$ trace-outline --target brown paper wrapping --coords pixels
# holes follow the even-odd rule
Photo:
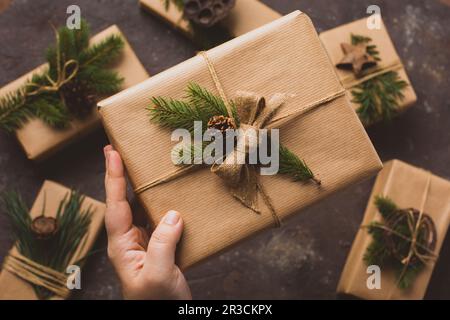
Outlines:
[[[258,0],[236,0],[236,5],[227,17],[221,22],[233,36],[239,36],[275,20],[281,17],[281,14],[273,10]],[[163,0],[139,0],[141,7],[159,17],[189,37],[193,37],[192,29],[190,28],[189,21],[183,18],[183,12],[179,10],[172,3],[167,11],[166,11]]]
[[[344,56],[343,52],[341,48],[341,43],[350,43],[350,38],[351,34],[367,36],[373,39],[371,44],[375,44],[380,52],[381,65],[390,65],[400,60],[383,21],[381,21],[381,28],[372,30],[368,29],[366,23],[368,18],[364,18],[347,24],[342,25],[333,29],[323,32],[319,36],[333,64],[336,65]],[[399,102],[399,111],[402,112],[416,102],[417,98],[414,90],[404,68],[397,70],[401,79],[407,82],[410,85],[403,91],[405,98]],[[340,80],[352,74],[352,72],[334,68]],[[347,92],[350,101],[353,100],[350,88]],[[351,102],[356,111],[361,105]]]
[[[238,90],[252,91],[265,96],[278,92],[297,94],[279,111],[279,116],[306,106],[342,89],[327,56],[322,47],[310,19],[303,13],[296,11],[271,23],[208,51],[209,58],[214,65],[226,94],[231,99]],[[324,184],[319,188],[314,184],[293,182],[286,176],[262,176],[261,180],[281,219],[285,218],[338,190],[373,174],[382,167],[379,159],[359,120],[344,95],[319,107],[308,110],[280,129],[281,142],[304,159]],[[140,199],[154,224],[170,209],[180,211],[185,222],[183,237],[179,246],[178,263],[184,269],[274,224],[273,218],[260,197],[259,204],[262,214],[257,214],[246,208],[232,196],[222,180],[205,168],[188,174],[168,183],[160,185],[139,195]],[[175,143],[170,141],[171,131],[150,122],[146,109],[152,96],[165,96],[182,99],[188,82],[195,82],[216,93],[205,59],[196,56],[143,82],[138,85],[99,103],[104,125],[112,143],[122,155],[133,187],[138,187],[175,170],[170,158],[171,150]]]
[[[348,257],[337,288],[338,293],[344,294],[366,299],[423,299],[436,262],[430,262],[421,273],[419,273],[411,288],[404,291],[396,288],[396,278],[394,272],[382,269],[381,276],[381,289],[369,290],[366,285],[368,275],[366,271],[367,267],[363,259],[367,246],[371,243],[372,237],[368,234],[366,229],[359,229]],[[420,208],[422,200],[430,173],[398,160],[393,160],[386,163],[384,168],[378,175],[368,203],[362,223],[363,226],[381,218],[374,204],[374,198],[378,195],[384,195],[390,198],[401,208]],[[450,220],[450,182],[432,174],[430,181],[430,185],[423,212],[431,216],[435,224],[437,232],[437,240],[435,253],[438,254],[445,238]]]
[[[42,160],[49,156],[67,144],[87,134],[100,126],[101,122],[99,118],[98,114],[95,110],[91,116],[83,120],[75,120],[71,122],[70,128],[63,130],[54,129],[44,123],[39,119],[32,119],[28,122],[20,129],[16,131],[17,138],[29,159],[36,160]],[[125,45],[122,56],[110,67],[119,73],[124,79],[123,88],[128,88],[148,78],[148,74],[140,62],[126,39],[117,26],[113,25],[92,37],[91,43],[95,43],[100,41],[110,35],[115,34],[120,34],[125,41]],[[47,67],[43,65],[30,72],[0,89],[0,96],[17,89],[21,86],[34,74]]]
[[[70,189],[54,182],[46,180],[43,185],[30,211],[30,215],[33,217],[39,216],[42,212],[43,203],[45,197],[46,214],[55,216],[59,205],[64,196],[70,193]],[[38,299],[32,286],[28,283],[7,270],[3,270],[0,275],[0,300],[36,300]],[[104,203],[98,201],[86,196],[82,206],[82,210],[86,210],[90,205],[93,212],[91,225],[90,225],[85,246],[78,251],[72,259],[71,263],[78,261],[86,255],[92,247],[103,225],[106,207]]]

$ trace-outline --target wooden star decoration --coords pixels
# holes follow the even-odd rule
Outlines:
[[[363,44],[355,45],[350,44],[346,43],[341,43],[341,47],[345,55],[341,61],[336,65],[337,68],[345,70],[352,70],[356,77],[360,77],[364,71],[368,69],[377,65],[377,62],[374,57],[367,53],[367,46]]]

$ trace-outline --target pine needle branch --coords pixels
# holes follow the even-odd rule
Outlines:
[[[403,91],[408,85],[405,81],[400,79],[398,73],[394,71],[391,71],[364,82],[356,87],[353,91],[352,89],[353,101],[361,106],[356,110],[363,123],[367,125],[379,121],[390,121],[398,114],[399,102],[404,99]]]
[[[279,173],[291,176],[295,181],[306,181],[310,180],[314,181],[317,185],[321,185],[321,181],[317,179],[314,175],[312,171],[307,165],[304,160],[301,159],[287,148],[280,144],[279,154],[280,164]]]
[[[194,126],[194,121],[201,121],[203,126],[203,130],[206,130],[208,121],[214,116],[219,115],[229,116],[224,101],[198,85],[191,83],[188,87],[185,100],[177,100],[169,98],[157,97],[152,97],[152,105],[147,108],[149,112],[151,120],[156,122],[165,127],[173,129],[182,128],[193,132]],[[230,102],[233,112],[234,119],[238,122],[237,112],[233,103],[234,102]]]
[[[173,129],[177,129],[179,128],[186,129],[192,132],[194,129],[194,121],[202,121],[203,124],[207,123],[208,119],[206,114],[202,113],[196,108],[190,104],[184,101],[161,97],[152,97],[152,106],[146,108],[149,112],[151,120],[156,122],[162,126]]]
[[[32,221],[29,214],[29,210],[19,193],[13,192],[4,193],[1,198],[4,211],[10,220],[13,235],[17,248],[22,255],[40,264],[51,268],[65,274],[66,268],[86,238],[91,221],[93,211],[89,208],[83,211],[81,207],[85,198],[79,192],[72,191],[62,199],[56,214],[56,218],[58,222],[58,229],[49,239],[42,239],[36,236],[32,230],[31,225]],[[54,295],[53,293],[41,287],[33,285],[37,295],[42,299],[47,299]],[[44,205],[43,213],[44,215],[46,210]]]
[[[356,110],[362,122],[366,125],[380,121],[389,121],[398,114],[399,102],[404,99],[403,90],[409,85],[401,79],[396,71],[391,71],[368,80],[357,86],[351,91],[353,98],[352,102],[359,104],[361,106]],[[381,61],[380,54],[376,45],[371,44],[372,38],[360,35],[351,34],[351,41],[352,45],[358,45],[362,44],[366,45],[366,52],[370,55],[377,61]]]
[[[58,37],[57,43],[46,50],[46,57],[49,67],[44,71],[38,74],[34,74],[28,82],[18,90],[9,93],[0,98],[0,128],[8,132],[12,132],[20,128],[31,118],[37,117],[50,126],[56,128],[66,128],[73,117],[80,117],[78,113],[67,107],[68,102],[64,97],[64,88],[73,83],[84,84],[84,88],[77,88],[80,95],[85,94],[95,95],[95,97],[115,93],[119,90],[123,80],[117,73],[106,68],[122,52],[124,45],[123,39],[117,35],[109,36],[99,43],[89,47],[90,30],[86,21],[82,20],[80,29],[71,30],[66,27],[62,27],[57,31]],[[37,88],[50,85],[58,79],[58,70],[70,59],[77,61],[79,68],[74,78],[56,91],[44,91],[37,94],[33,92]],[[65,76],[74,71],[72,66],[66,72]]]

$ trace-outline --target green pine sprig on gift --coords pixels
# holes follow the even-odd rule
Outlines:
[[[32,225],[34,220],[30,216],[28,207],[20,195],[16,192],[7,192],[2,195],[1,200],[3,208],[11,223],[11,228],[16,247],[21,254],[35,262],[64,274],[67,267],[74,257],[75,253],[82,249],[85,244],[93,212],[91,208],[85,209],[81,208],[85,197],[76,191],[72,191],[60,201],[55,218],[57,229],[51,234],[45,237],[41,234],[37,234]],[[33,285],[34,290],[40,299],[48,299],[54,295],[51,291],[39,286]],[[45,200],[40,218],[46,216]]]
[[[82,20],[80,29],[70,29],[63,27],[56,31],[56,44],[48,48],[45,55],[48,66],[44,71],[35,74],[19,89],[0,97],[0,128],[7,132],[12,132],[20,128],[31,118],[39,118],[48,125],[55,128],[65,128],[73,118],[82,118],[89,114],[95,106],[97,99],[105,95],[109,95],[119,91],[124,80],[116,72],[109,69],[109,64],[123,52],[124,42],[120,36],[113,35],[94,45],[89,46],[90,29],[86,21]]]
[[[381,61],[381,60],[379,56],[380,53],[377,49],[376,45],[369,45],[369,43],[373,40],[369,37],[368,37],[360,35],[356,35],[352,33],[351,36],[351,44],[355,46],[358,45],[362,44],[366,45],[366,52],[370,55],[377,61]]]
[[[151,106],[147,107],[151,121],[155,122],[164,127],[172,129],[182,128],[193,132],[194,128],[194,121],[201,121],[203,132],[207,130],[209,121],[215,116],[221,116],[228,117],[228,112],[224,101],[219,97],[213,94],[206,89],[195,83],[190,83],[187,88],[185,98],[186,99],[180,100],[162,97],[153,97]],[[314,175],[312,171],[305,162],[284,146],[280,146],[280,164],[279,173],[291,176],[296,181],[307,181],[311,180],[320,185],[321,183]],[[233,101],[229,101],[237,128],[240,124],[236,107]],[[192,157],[195,155],[195,145],[190,151],[182,148],[176,152],[181,156],[188,151]],[[203,144],[202,150],[207,145]]]
[[[401,289],[406,289],[410,287],[414,281],[417,275],[425,266],[424,262],[418,259],[406,266],[402,260],[407,254],[410,249],[411,243],[411,230],[406,219],[399,219],[399,215],[403,213],[390,198],[379,196],[375,197],[375,205],[383,220],[370,223],[367,227],[368,232],[372,237],[372,241],[365,251],[364,260],[367,265],[377,265],[381,268],[389,268],[395,271],[397,282],[397,286]],[[423,233],[419,231],[417,242],[419,245],[425,243]],[[392,233],[386,230],[391,230],[401,236],[392,235]]]
[[[380,121],[390,121],[398,114],[399,106],[399,102],[404,99],[404,90],[408,85],[406,81],[402,80],[397,71],[390,71],[370,79],[357,86],[351,91],[353,98],[352,102],[356,103],[361,106],[356,110],[362,122],[366,125]],[[352,45],[365,44],[367,52],[370,55],[377,61],[381,61],[380,55],[376,45],[370,45],[371,38],[359,35],[351,34],[351,41]]]

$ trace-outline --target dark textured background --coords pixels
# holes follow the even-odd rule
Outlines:
[[[341,270],[362,217],[373,182],[372,179],[337,194],[287,221],[281,229],[268,231],[189,271],[187,276],[194,298],[301,299],[308,298],[333,299]],[[263,0],[271,7],[284,14],[299,9],[307,13],[312,19],[319,32],[362,17],[368,5],[377,4],[381,7],[383,17],[418,95],[418,103],[391,125],[380,125],[369,129],[369,134],[383,161],[398,158],[433,171],[437,174],[450,179],[450,105],[448,91],[450,87],[450,0],[355,1],[343,0]],[[151,74],[155,74],[194,55],[196,48],[186,39],[152,16],[140,10],[136,0],[87,0],[83,1],[17,0],[0,0],[0,35],[0,86],[10,82],[43,62],[43,50],[54,40],[48,21],[59,25],[64,23],[67,5],[76,3],[80,5],[83,17],[91,23],[94,33],[112,24],[117,24],[124,33],[144,65]],[[104,173],[102,148],[108,141],[101,129],[89,138],[67,149],[43,164],[37,165],[27,161],[15,139],[0,133],[0,190],[19,188],[27,201],[31,204],[44,179],[48,178],[76,188],[97,199],[104,199],[103,180]],[[121,298],[120,286],[104,251],[91,258],[83,272],[83,289],[73,298],[94,299]],[[428,290],[428,298],[450,299],[450,238],[448,236]],[[0,261],[4,258],[12,244],[5,215],[0,215]],[[106,236],[103,232],[95,247],[106,248]]]

